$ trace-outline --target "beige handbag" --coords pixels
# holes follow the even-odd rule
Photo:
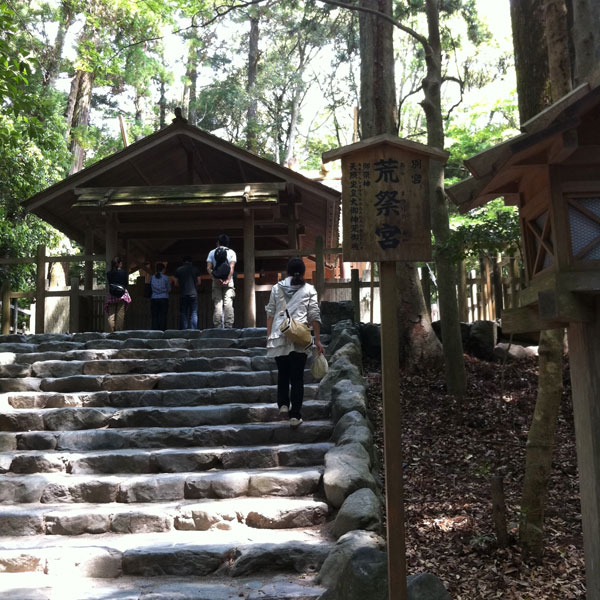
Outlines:
[[[309,328],[305,323],[295,320],[290,314],[286,306],[284,319],[280,327],[280,331],[289,339],[294,343],[300,345],[304,350],[310,347],[312,343],[312,336]]]

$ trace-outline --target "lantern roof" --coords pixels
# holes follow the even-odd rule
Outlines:
[[[390,134],[385,133],[365,139],[355,143],[331,150],[322,154],[322,162],[326,163],[364,150],[383,145],[389,145],[417,155],[426,156],[438,161],[446,162],[449,156],[447,151],[442,150]]]
[[[463,161],[472,176],[450,187],[446,191],[461,213],[477,208],[498,197],[504,197],[506,204],[517,204],[519,195],[519,184],[524,175],[536,169],[546,169],[550,164],[579,165],[599,164],[600,160],[600,140],[596,140],[585,125],[591,116],[596,122],[600,121],[600,86],[591,89],[589,83],[584,83],[521,126],[523,133]]]

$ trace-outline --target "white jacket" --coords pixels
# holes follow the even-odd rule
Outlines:
[[[317,299],[317,292],[313,285],[306,283],[302,286],[291,286],[291,276],[273,286],[270,297],[265,309],[268,317],[273,317],[271,332],[267,341],[267,356],[276,356],[288,354],[293,351],[311,353],[310,349],[306,350],[290,341],[280,330],[280,326],[284,319],[286,305],[291,316],[298,321],[306,323],[310,326],[314,321],[321,322],[320,312]]]

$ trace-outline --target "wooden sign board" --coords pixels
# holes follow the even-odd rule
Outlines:
[[[429,261],[432,255],[431,246],[428,187],[429,156],[387,144],[380,144],[362,149],[342,157],[342,205],[343,227],[343,253],[345,261]]]

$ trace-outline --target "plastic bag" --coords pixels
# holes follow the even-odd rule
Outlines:
[[[311,373],[313,377],[317,380],[322,379],[328,372],[328,363],[326,358],[324,354],[317,353],[313,360],[311,367]]]

